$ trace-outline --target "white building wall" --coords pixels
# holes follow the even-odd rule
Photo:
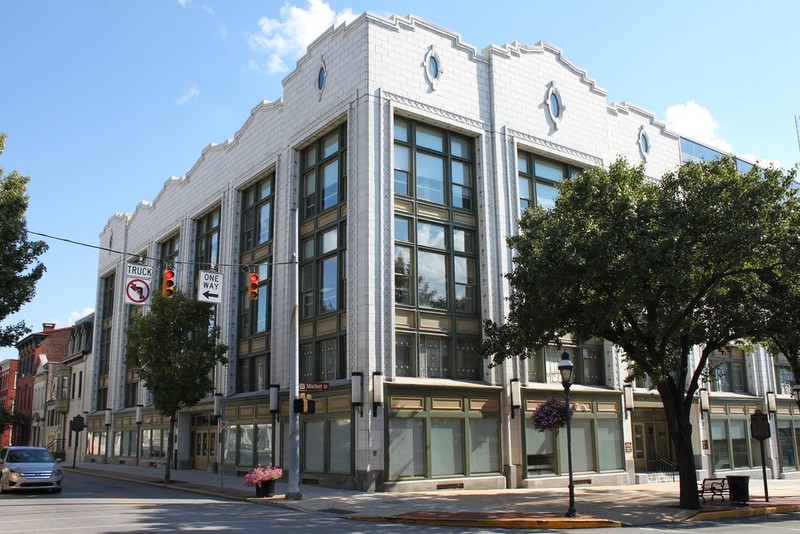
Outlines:
[[[114,214],[100,235],[100,245],[132,254],[158,255],[158,244],[179,230],[181,239],[179,290],[192,287],[195,220],[216,206],[221,207],[220,271],[226,276],[223,302],[217,306],[223,341],[230,346],[229,364],[217,374],[217,389],[231,396],[235,388],[241,190],[270,170],[275,172],[272,308],[272,383],[288,385],[291,315],[295,289],[288,286],[294,244],[287,229],[298,197],[299,150],[335,126],[347,121],[348,169],[347,377],[353,370],[365,373],[365,417],[355,417],[355,472],[379,472],[385,470],[385,407],[371,417],[371,373],[382,372],[388,381],[394,378],[393,231],[393,118],[397,113],[474,137],[476,154],[481,306],[484,318],[502,321],[509,289],[502,275],[511,269],[511,255],[504,238],[518,230],[517,153],[521,149],[581,167],[607,165],[622,155],[631,163],[643,162],[648,176],[657,177],[679,166],[679,140],[648,112],[632,105],[607,103],[606,93],[586,72],[570,63],[559,49],[549,44],[491,46],[480,53],[455,33],[413,16],[384,18],[368,13],[350,24],[328,30],[312,43],[293,71],[283,81],[283,96],[279,101],[258,103],[233,139],[204,148],[194,166],[181,178],[168,178],[154,201],[139,203],[132,215]],[[127,315],[124,303],[125,263],[130,256],[100,251],[97,276],[117,275],[109,398],[109,407],[121,408],[124,382],[123,347]],[[508,405],[509,379],[520,376],[526,384],[526,363],[511,361],[487,373],[485,383],[503,387],[503,461],[511,485],[515,485],[524,464],[521,425],[511,423]],[[607,385],[619,391],[625,376],[624,367],[609,346],[605,349]],[[92,390],[95,394],[102,327],[102,291],[98,293]],[[547,91],[557,87],[564,109],[563,119],[556,125],[547,116]],[[426,77],[424,59],[433,52],[438,58],[442,76],[434,84]],[[645,131],[652,147],[646,158],[640,153],[638,132]],[[323,91],[318,86],[320,68],[327,74]],[[630,428],[625,426],[625,441],[630,442]]]

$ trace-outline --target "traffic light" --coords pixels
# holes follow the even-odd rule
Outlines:
[[[249,276],[248,294],[248,298],[250,301],[254,301],[258,300],[259,288],[259,275],[256,273],[250,273]]]
[[[312,399],[310,394],[301,393],[299,397],[294,400],[293,405],[293,409],[294,413],[299,414],[315,414],[315,401]]]
[[[162,298],[172,298],[174,294],[175,288],[175,274],[174,270],[168,269],[163,272],[162,285]]]

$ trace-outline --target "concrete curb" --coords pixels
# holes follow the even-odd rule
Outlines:
[[[617,521],[588,517],[568,518],[557,516],[548,517],[543,514],[522,514],[513,512],[503,513],[488,513],[428,511],[391,515],[352,515],[346,516],[349,520],[419,524],[445,526],[484,527],[503,528],[538,529],[618,528],[624,526],[621,522]]]
[[[751,508],[747,507],[738,509],[732,509],[704,512],[699,512],[686,520],[691,522],[742,517],[754,517],[777,514],[791,513],[800,511],[800,505],[777,505],[775,506],[762,506],[755,508]]]

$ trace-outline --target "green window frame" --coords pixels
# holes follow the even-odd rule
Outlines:
[[[494,475],[501,473],[501,443],[499,398],[494,404],[491,399],[464,392],[454,392],[449,395],[434,395],[438,400],[448,397],[444,406],[435,407],[432,395],[421,396],[418,390],[393,392],[388,399],[390,408],[394,397],[414,397],[419,399],[421,410],[389,408],[385,440],[389,444],[386,454],[388,480],[449,478]],[[473,407],[472,400],[479,401],[475,404],[481,408]]]

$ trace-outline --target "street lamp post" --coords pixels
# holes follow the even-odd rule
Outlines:
[[[137,435],[136,458],[136,466],[139,466],[140,461],[141,449],[141,428],[143,420],[143,406],[140,404],[136,406],[135,419],[136,417]]]
[[[105,408],[105,423],[106,433],[105,448],[104,463],[107,464],[109,460],[109,449],[111,445],[110,433],[110,429],[112,422],[112,408]]]
[[[571,421],[570,394],[571,380],[574,366],[569,357],[569,353],[565,351],[562,355],[558,368],[561,374],[563,387],[565,392],[566,408],[567,412],[566,417],[567,439],[568,464],[569,486],[569,508],[564,517],[578,517],[576,510],[575,503],[572,453],[571,432]]]

